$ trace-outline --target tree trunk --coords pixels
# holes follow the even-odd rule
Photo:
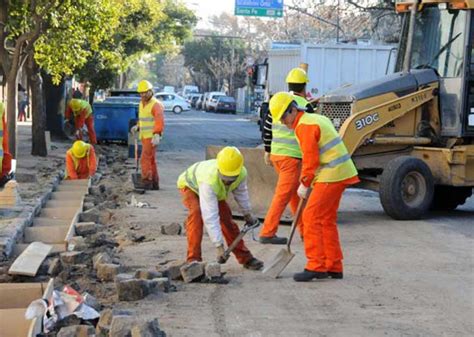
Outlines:
[[[88,98],[89,103],[92,107],[93,104],[96,90],[96,87],[93,85],[91,85],[89,91],[89,100]]]
[[[46,128],[51,132],[51,136],[57,139],[67,139],[63,130],[64,113],[66,108],[66,93],[65,80],[62,80],[59,85],[52,84],[51,76],[42,71],[43,87],[45,100],[46,114]]]
[[[13,158],[17,159],[16,152],[17,154],[16,140],[17,136],[16,127],[16,120],[17,98],[17,75],[18,71],[10,70],[10,74],[7,79],[7,124],[9,151],[13,157]]]
[[[30,54],[27,63],[27,67],[28,81],[31,89],[32,107],[32,147],[31,154],[35,156],[40,156],[44,157],[47,156],[47,150],[45,133],[46,129],[46,117],[45,102],[43,92],[43,80],[41,76],[39,67],[36,63],[32,54]]]

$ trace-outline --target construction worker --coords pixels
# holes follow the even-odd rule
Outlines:
[[[73,144],[71,148],[66,152],[66,175],[65,179],[73,180],[80,179],[86,179],[93,176],[96,173],[97,165],[96,157],[94,147],[90,144],[88,144],[80,140],[76,140]]]
[[[225,147],[218,154],[216,159],[208,160],[195,163],[179,176],[177,185],[181,192],[183,204],[188,210],[188,216],[186,222],[186,231],[188,243],[187,262],[202,260],[201,251],[201,244],[203,233],[203,227],[205,226],[209,236],[216,249],[217,261],[224,255],[224,239],[229,246],[239,234],[239,229],[237,225],[232,219],[232,214],[226,199],[231,191],[244,215],[244,220],[248,223],[253,223],[257,220],[252,216],[247,185],[247,171],[244,165],[244,159],[237,147]],[[260,270],[263,266],[263,262],[255,258],[247,248],[242,240],[233,251],[239,263],[249,270]]]
[[[12,177],[10,174],[12,157],[8,150],[8,135],[6,125],[6,121],[5,117],[6,113],[5,111],[4,104],[0,101],[0,187],[3,187]]]
[[[268,114],[264,125],[263,138],[265,149],[264,160],[267,165],[273,166],[278,177],[277,183],[272,201],[265,218],[264,224],[261,229],[259,241],[264,244],[287,244],[287,238],[276,236],[281,216],[289,203],[293,215],[296,211],[299,200],[297,193],[297,189],[299,185],[299,177],[301,169],[301,152],[293,131],[284,126],[281,122],[272,120],[272,115]],[[288,84],[288,88],[293,94],[293,98],[300,107],[310,106],[308,101],[305,99],[306,91],[306,85],[309,81],[307,74],[302,68],[294,68],[288,74],[286,80]],[[300,221],[297,225],[301,235],[303,236],[302,222]]]
[[[294,274],[294,280],[300,282],[328,278],[342,279],[343,275],[342,252],[340,245],[336,221],[339,204],[342,194],[346,187],[359,182],[356,169],[345,146],[331,122],[327,117],[317,114],[307,114],[299,107],[291,94],[286,92],[279,92],[272,97],[269,105],[270,111],[275,121],[280,121],[294,131],[302,152],[302,167],[299,186],[297,192],[299,196],[308,200],[302,216],[304,225],[304,244],[307,263],[303,272]],[[314,188],[308,197],[307,194],[310,187]]]
[[[138,125],[132,128],[132,133],[139,131],[139,137],[142,143],[141,164],[143,188],[148,189],[159,190],[159,179],[156,161],[156,149],[160,142],[164,129],[164,108],[161,102],[156,99],[153,95],[153,87],[151,83],[145,80],[139,82],[137,90],[141,97],[141,101],[139,107],[139,121]]]
[[[66,119],[71,121],[71,123],[74,123],[76,131],[76,138],[82,141],[82,134],[81,130],[85,124],[87,128],[89,136],[89,140],[91,144],[96,144],[97,140],[95,131],[91,105],[86,100],[82,99],[82,94],[79,93],[79,95],[74,95],[74,97],[69,103],[66,110],[65,117]]]

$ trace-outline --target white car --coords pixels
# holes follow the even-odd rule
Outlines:
[[[190,104],[182,97],[172,93],[162,92],[160,92],[153,95],[164,104],[165,111],[171,111],[176,114],[180,114],[182,111],[186,111],[190,110]]]
[[[217,103],[218,98],[222,96],[226,96],[227,95],[223,92],[210,92],[205,102],[204,103],[206,112],[207,111],[216,111]]]

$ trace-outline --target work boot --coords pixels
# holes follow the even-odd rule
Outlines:
[[[287,238],[281,237],[279,237],[275,235],[276,236],[268,237],[262,237],[262,236],[259,238],[259,242],[263,244],[268,244],[283,245],[287,244]]]
[[[146,180],[142,179],[141,182],[141,188],[145,189],[146,190],[152,190],[153,188],[153,182],[150,180]]]
[[[326,272],[322,272],[312,271],[305,269],[303,270],[305,271],[298,273],[294,274],[293,279],[297,282],[307,282],[312,280],[313,279],[324,279],[328,278],[328,273]]]
[[[327,273],[329,278],[336,279],[343,279],[343,272],[329,272]]]
[[[242,266],[245,268],[251,270],[259,270],[263,268],[264,264],[263,262],[259,260],[254,257],[253,257]]]
[[[159,190],[159,182],[153,182],[152,186],[152,190]]]

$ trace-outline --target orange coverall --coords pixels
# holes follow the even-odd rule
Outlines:
[[[8,174],[10,172],[11,168],[11,163],[12,157],[8,150],[8,133],[6,127],[6,118],[5,120],[6,111],[3,115],[2,121],[1,121],[3,125],[3,153],[4,151],[3,158],[1,167],[0,178],[1,178]]]
[[[152,138],[141,138],[142,146],[141,162],[142,180],[144,181],[148,181],[155,185],[159,185],[159,178],[157,165],[156,160],[156,150],[152,143]],[[152,108],[152,114],[154,118],[154,123],[153,134],[157,134],[161,135],[164,129],[164,107],[160,102],[156,102]]]
[[[80,114],[75,116],[71,107],[71,103],[69,103],[66,110],[65,114],[65,118],[70,119],[74,115],[74,121],[76,130],[81,129],[85,124],[87,128],[89,136],[89,142],[94,145],[97,144],[97,140],[94,125],[93,115],[91,112],[88,117],[87,115],[89,112],[87,108],[81,109]],[[81,132],[79,139],[82,140],[82,134]]]
[[[297,190],[299,185],[299,176],[301,169],[301,161],[300,159],[287,156],[277,155],[271,155],[271,160],[278,176],[278,180],[272,201],[269,209],[265,217],[264,225],[262,227],[260,234],[261,237],[272,237],[276,235],[281,217],[287,205],[289,204],[292,214],[295,214],[299,202],[299,198],[297,194]],[[301,219],[297,225],[301,235],[303,235],[302,222]]]
[[[67,179],[73,180],[80,179],[86,179],[92,176],[96,173],[97,165],[95,151],[93,147],[91,146],[89,151],[91,152],[83,158],[77,159],[78,163],[77,169],[75,168],[73,155],[68,151],[66,155],[66,161]]]
[[[339,236],[336,222],[337,220],[337,212],[342,195],[346,187],[359,182],[358,175],[338,182],[315,182],[302,216],[304,225],[304,244],[307,261],[305,269],[312,271],[325,272],[343,272],[343,267],[342,261],[343,255],[339,240]],[[299,142],[303,156],[300,182],[306,187],[310,187],[315,176],[316,171],[319,166],[319,148],[318,144],[321,133],[320,127],[316,125],[297,124],[304,112],[299,112],[294,122],[295,134]]]
[[[182,197],[182,202],[185,207],[188,208],[188,216],[186,220],[186,230],[188,242],[187,258],[187,262],[198,261],[202,261],[201,248],[201,243],[203,235],[203,230],[204,224],[202,219],[199,198],[199,196],[193,191],[187,187],[180,190]],[[240,231],[237,225],[232,219],[232,214],[229,206],[225,200],[218,202],[220,223],[221,223],[222,233],[227,244],[229,246],[238,235]],[[252,257],[252,255],[242,240],[233,251],[233,253],[240,264],[246,264]]]

